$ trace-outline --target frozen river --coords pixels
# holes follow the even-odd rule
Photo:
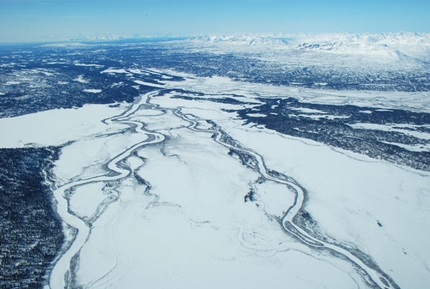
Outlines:
[[[186,131],[191,139],[200,139],[192,135],[198,135],[206,138],[205,143],[199,144],[194,148],[179,147],[179,150],[186,150],[188,154],[199,154],[202,146],[219,146],[229,150],[229,155],[237,157],[237,162],[243,164],[240,169],[252,174],[259,184],[270,183],[285,196],[277,200],[270,196],[270,192],[254,192],[258,211],[251,212],[271,220],[276,220],[279,226],[275,239],[271,240],[273,232],[265,233],[253,232],[250,251],[262,251],[251,247],[266,246],[269,242],[273,248],[261,250],[278,254],[289,250],[285,244],[277,248],[272,243],[280,239],[279,232],[285,235],[285,241],[297,243],[290,248],[301,252],[310,250],[307,254],[316,254],[320,266],[325,267],[324,263],[333,264],[333,258],[340,264],[349,262],[352,271],[346,274],[358,275],[350,278],[355,284],[362,284],[370,288],[400,288],[373,260],[356,248],[350,249],[333,239],[329,242],[320,232],[301,227],[296,221],[306,202],[313,203],[303,186],[291,177],[268,168],[263,156],[254,150],[245,146],[231,136],[207,114],[207,118],[202,118],[187,111],[194,107],[165,107],[151,102],[164,93],[157,91],[141,96],[138,101],[121,114],[103,120],[106,126],[121,125],[129,127],[128,133],[142,136],[135,142],[124,144],[122,151],[115,147],[116,153],[103,165],[105,173],[74,180],[58,187],[54,193],[57,203],[57,210],[63,221],[73,228],[73,239],[54,266],[50,279],[50,288],[72,288],[88,284],[84,287],[93,288],[102,287],[114,281],[110,276],[116,274],[118,279],[122,279],[120,270],[121,266],[117,264],[99,276],[81,268],[91,265],[98,266],[97,260],[85,258],[86,247],[98,250],[106,246],[91,242],[93,229],[117,224],[103,224],[103,214],[113,206],[121,202],[122,194],[101,197],[99,204],[91,202],[95,212],[91,217],[83,216],[84,207],[88,205],[85,197],[79,199],[74,196],[78,189],[98,183],[107,184],[117,183],[115,191],[124,190],[122,183],[138,179],[145,189],[141,189],[135,183],[134,190],[145,191],[144,196],[151,198],[140,205],[148,211],[155,207],[172,207],[186,215],[190,215],[188,206],[200,198],[193,199],[192,195],[201,193],[196,187],[190,197],[187,193],[181,196],[183,187],[190,188],[190,183],[182,184],[186,180],[164,172],[165,168],[160,167],[158,171],[159,177],[165,178],[163,182],[172,183],[178,194],[178,202],[164,200],[163,191],[157,186],[151,184],[152,180],[142,172],[142,168],[152,161],[151,154],[143,157],[142,152],[150,148],[158,149],[164,157],[181,159],[181,151],[177,154],[168,155],[166,147],[178,144],[171,139],[182,137],[180,133],[174,135],[172,131]],[[240,241],[247,245],[249,233],[244,234],[245,228],[236,220],[230,220],[225,223],[232,223],[223,228],[210,225],[213,221],[209,219],[198,223],[188,216],[190,225],[197,223],[217,231],[232,230],[231,225],[241,232]],[[211,174],[211,162],[199,166],[190,166],[188,170],[206,170]],[[138,286],[135,279],[127,279],[126,283],[130,288]],[[278,201],[284,206],[276,212],[266,208],[276,207]],[[231,166],[227,163],[220,165],[222,170],[228,172]],[[151,265],[144,260],[134,260],[144,267]],[[253,216],[246,220],[248,226],[254,227]],[[202,175],[204,182],[210,182],[212,178]],[[218,214],[223,215],[225,210],[220,206]],[[145,238],[146,230],[142,230],[140,237]],[[233,182],[242,183],[243,179],[233,180]],[[220,176],[216,182],[225,182]],[[237,194],[234,186],[230,193]],[[170,238],[167,229],[165,238]],[[114,248],[119,253],[123,248]],[[231,214],[237,213],[233,207]],[[169,262],[164,259],[157,262]],[[190,179],[192,184],[197,179]],[[246,218],[247,211],[241,218]],[[127,211],[127,206],[121,209]],[[214,261],[209,258],[206,262]],[[190,198],[184,202],[183,198]],[[263,260],[268,257],[263,255]],[[123,134],[122,130],[117,134]]]

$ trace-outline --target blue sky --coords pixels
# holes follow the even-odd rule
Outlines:
[[[0,42],[11,42],[57,40],[104,35],[119,35],[160,36],[164,35],[183,36],[207,34],[254,33],[322,33],[339,32],[362,33],[381,33],[405,31],[410,32],[430,32],[430,0],[412,0],[404,1],[390,0],[331,0],[327,1],[309,0],[292,1],[288,0],[122,0],[0,0]]]

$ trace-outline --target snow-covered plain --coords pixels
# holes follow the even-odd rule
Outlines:
[[[121,104],[117,107],[102,105],[87,105],[81,108],[56,110],[12,118],[0,119],[0,135],[11,136],[0,140],[0,147],[9,147],[62,145],[62,152],[55,166],[57,209],[65,222],[78,229],[74,243],[65,250],[54,267],[50,280],[51,288],[153,288],[367,288],[425,288],[430,282],[430,252],[427,245],[430,229],[430,174],[317,143],[309,140],[291,137],[269,130],[260,125],[245,124],[232,109],[259,104],[258,97],[296,97],[303,101],[334,104],[351,104],[388,109],[403,107],[416,111],[429,112],[428,93],[400,93],[324,91],[239,82],[220,77],[204,78],[180,73],[185,81],[166,81],[157,85],[146,82],[136,84],[149,85],[161,90],[142,95],[133,106]],[[312,221],[313,229],[305,228],[312,239],[303,237],[306,233],[291,234],[281,219],[297,203],[299,191],[294,184],[299,184],[305,193],[303,210]],[[296,181],[269,178],[252,159],[246,164],[242,152],[261,156],[267,170],[273,170]],[[243,104],[238,105],[204,100],[239,95]],[[202,99],[198,101],[171,97],[187,95],[185,91],[200,92]],[[136,73],[130,70],[109,68],[102,73]],[[306,226],[306,218],[302,217],[297,227]],[[88,83],[81,75],[75,81]],[[162,93],[162,88],[173,89],[168,93]],[[343,253],[347,249],[355,258]]]

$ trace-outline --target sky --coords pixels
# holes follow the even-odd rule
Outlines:
[[[391,0],[238,0],[0,0],[0,43],[47,41],[56,41],[91,38],[114,37],[139,37],[188,36],[212,34],[231,34],[282,33],[288,34],[307,33],[334,33],[338,32],[357,33],[430,32],[430,0],[409,0],[405,1]]]

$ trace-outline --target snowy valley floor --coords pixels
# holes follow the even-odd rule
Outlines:
[[[252,123],[247,124],[237,117],[238,104],[186,98],[198,94],[202,98],[233,98],[244,102],[238,106],[251,107],[259,103],[258,97],[283,96],[287,91],[282,87],[234,82],[221,78],[201,78],[185,76],[184,82],[166,82],[152,92],[141,95],[133,105],[120,104],[114,108],[104,105],[88,105],[78,109],[56,110],[7,119],[0,119],[0,132],[15,136],[1,141],[2,147],[39,146],[55,145],[63,148],[54,169],[57,210],[64,222],[69,241],[53,268],[49,286],[53,288],[180,288],[347,288],[425,288],[430,282],[430,251],[428,247],[430,207],[430,174],[425,172],[324,145],[310,140],[288,136]],[[290,90],[288,95],[316,102],[336,104],[352,103],[376,106],[370,94],[345,92],[340,98],[336,93]],[[407,99],[405,94],[387,96],[385,104],[394,103],[393,108],[402,104],[391,99]],[[419,106],[425,96],[410,95],[417,99],[415,110],[426,109]]]

